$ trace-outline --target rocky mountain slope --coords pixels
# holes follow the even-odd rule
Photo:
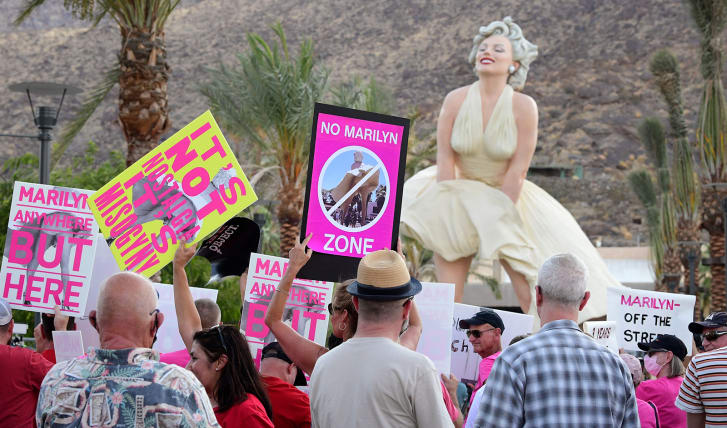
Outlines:
[[[396,2],[388,0],[321,0],[313,2],[298,0],[190,0],[182,3],[167,22],[167,52],[172,69],[169,86],[171,116],[175,129],[182,126],[207,108],[205,100],[196,90],[196,85],[207,78],[205,68],[221,62],[233,64],[237,54],[246,48],[246,32],[258,32],[271,39],[270,23],[281,21],[293,47],[304,38],[313,38],[318,59],[330,69],[332,83],[354,75],[371,76],[393,88],[400,116],[416,108],[425,115],[416,127],[420,136],[431,131],[443,96],[450,90],[475,80],[466,58],[478,26],[510,14],[521,25],[527,38],[539,46],[540,57],[532,65],[525,91],[536,99],[540,110],[539,144],[535,160],[536,165],[582,165],[583,179],[533,178],[571,210],[591,238],[602,237],[604,245],[634,245],[645,239],[645,228],[632,222],[642,211],[625,182],[625,173],[644,162],[643,152],[634,136],[640,118],[658,114],[666,124],[665,106],[654,88],[648,68],[650,54],[664,46],[673,50],[681,62],[686,112],[693,125],[701,84],[698,72],[698,38],[684,5],[680,0],[631,1],[569,0],[493,0],[486,2],[414,0]],[[0,97],[3,101],[0,132],[28,133],[34,130],[26,100],[22,94],[9,92],[6,85],[25,80],[48,80],[72,83],[88,90],[115,59],[121,38],[110,20],[90,30],[64,12],[59,2],[52,2],[36,11],[35,18],[19,28],[10,25],[22,0],[0,1]],[[124,149],[125,145],[116,117],[116,93],[111,93],[66,156],[79,152],[91,138],[105,149]],[[29,149],[32,143],[1,139],[0,160]],[[80,103],[80,96],[68,100],[60,119],[67,120]]]

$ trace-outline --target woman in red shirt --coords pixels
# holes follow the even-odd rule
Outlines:
[[[212,403],[217,420],[223,428],[239,427],[258,428],[273,428],[272,419],[272,409],[263,384],[253,362],[247,341],[237,328],[229,326],[218,326],[195,333],[190,353],[191,358],[187,368],[192,371],[204,386]]]

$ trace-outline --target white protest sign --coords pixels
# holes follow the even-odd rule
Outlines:
[[[10,209],[7,234],[0,273],[0,294],[13,308],[37,312],[53,313],[55,304],[60,306],[64,315],[75,316],[84,315],[96,247],[95,235],[98,231],[98,226],[87,203],[87,199],[93,192],[85,190],[15,181],[12,202]]]
[[[277,340],[264,322],[265,315],[273,296],[274,291],[288,266],[288,259],[254,253],[250,257],[247,281],[240,326],[241,331],[246,337],[257,367],[259,366],[262,347]],[[291,286],[282,319],[301,335],[325,347],[329,316],[327,306],[332,300],[333,282],[306,280],[296,278]]]
[[[693,312],[695,301],[695,296],[689,295],[632,289],[608,287],[607,292],[607,321],[616,321],[618,346],[625,350],[638,351],[638,342],[648,342],[654,340],[658,334],[671,334],[677,336],[686,346],[690,351],[693,338],[688,329],[688,325],[693,319]]]
[[[154,283],[154,287],[159,294],[158,308],[164,315],[164,321],[160,327],[157,334],[157,341],[152,348],[162,353],[175,352],[186,348],[179,332],[174,300],[173,285],[168,284]],[[190,287],[191,292],[194,300],[205,298],[217,301],[218,289],[209,288]]]
[[[480,362],[482,358],[474,352],[464,330],[459,328],[459,320],[470,318],[486,307],[480,307],[458,303],[455,303],[453,321],[451,326],[452,330],[451,353],[452,351],[451,372],[458,378],[476,382]],[[502,318],[505,329],[501,336],[501,342],[503,350],[507,347],[513,338],[520,335],[531,333],[534,320],[532,315],[503,311],[495,309],[494,311]]]
[[[617,328],[615,321],[591,321],[583,323],[583,331],[594,339],[598,343],[606,347],[613,352],[617,354],[619,353],[618,343],[616,338],[617,334],[616,330]]]
[[[20,323],[14,323],[13,334],[22,336],[26,334],[28,330],[28,324]]]
[[[85,351],[88,352],[91,347],[98,348],[100,344],[97,330],[90,323],[88,316],[91,311],[97,309],[98,295],[102,284],[107,278],[116,273],[121,272],[105,239],[101,233],[96,233],[96,249],[86,307],[83,316],[75,321],[78,329],[82,334]]]
[[[52,332],[55,354],[57,363],[75,358],[84,355],[84,350],[81,332],[77,330],[71,331],[54,331]]]
[[[449,376],[450,371],[452,354],[449,348],[452,338],[451,320],[453,319],[454,303],[454,284],[440,283],[422,283],[422,291],[414,297],[423,326],[422,334],[417,347],[417,352],[424,354],[431,359],[438,371]]]

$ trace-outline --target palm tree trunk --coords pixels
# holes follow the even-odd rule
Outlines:
[[[293,183],[287,182],[282,187],[279,194],[280,198],[280,204],[278,208],[277,216],[280,227],[280,246],[281,256],[287,257],[289,250],[293,248],[297,242],[300,232],[300,224],[302,216],[302,210],[304,201],[303,196],[303,190],[300,186]]]
[[[127,166],[132,164],[158,145],[160,138],[170,127],[167,103],[167,85],[169,69],[166,59],[164,32],[155,33],[136,28],[121,28],[122,46],[120,53],[120,66],[121,70],[119,98],[119,118],[128,145]]]
[[[712,279],[711,292],[711,306],[710,310],[713,312],[718,311],[725,311],[726,296],[725,281],[725,266],[722,264],[712,264],[710,267]],[[725,253],[725,238],[723,233],[717,234],[710,234],[710,250],[712,259],[723,260]]]

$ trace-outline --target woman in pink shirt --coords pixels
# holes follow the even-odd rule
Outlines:
[[[649,402],[636,398],[638,412],[641,428],[658,428],[661,426],[657,420],[658,411],[657,407],[651,402]],[[625,354],[620,354],[621,359],[625,362],[631,374],[635,390],[643,380],[643,374],[641,364],[635,356],[623,353]]]
[[[678,395],[685,371],[683,360],[687,354],[687,349],[684,343],[674,335],[660,334],[653,342],[638,343],[639,348],[647,352],[644,358],[644,367],[655,379],[642,382],[636,390],[636,397],[645,401],[652,401],[658,408],[658,413],[660,422],[662,427],[687,428],[686,412],[676,407],[674,403]]]

